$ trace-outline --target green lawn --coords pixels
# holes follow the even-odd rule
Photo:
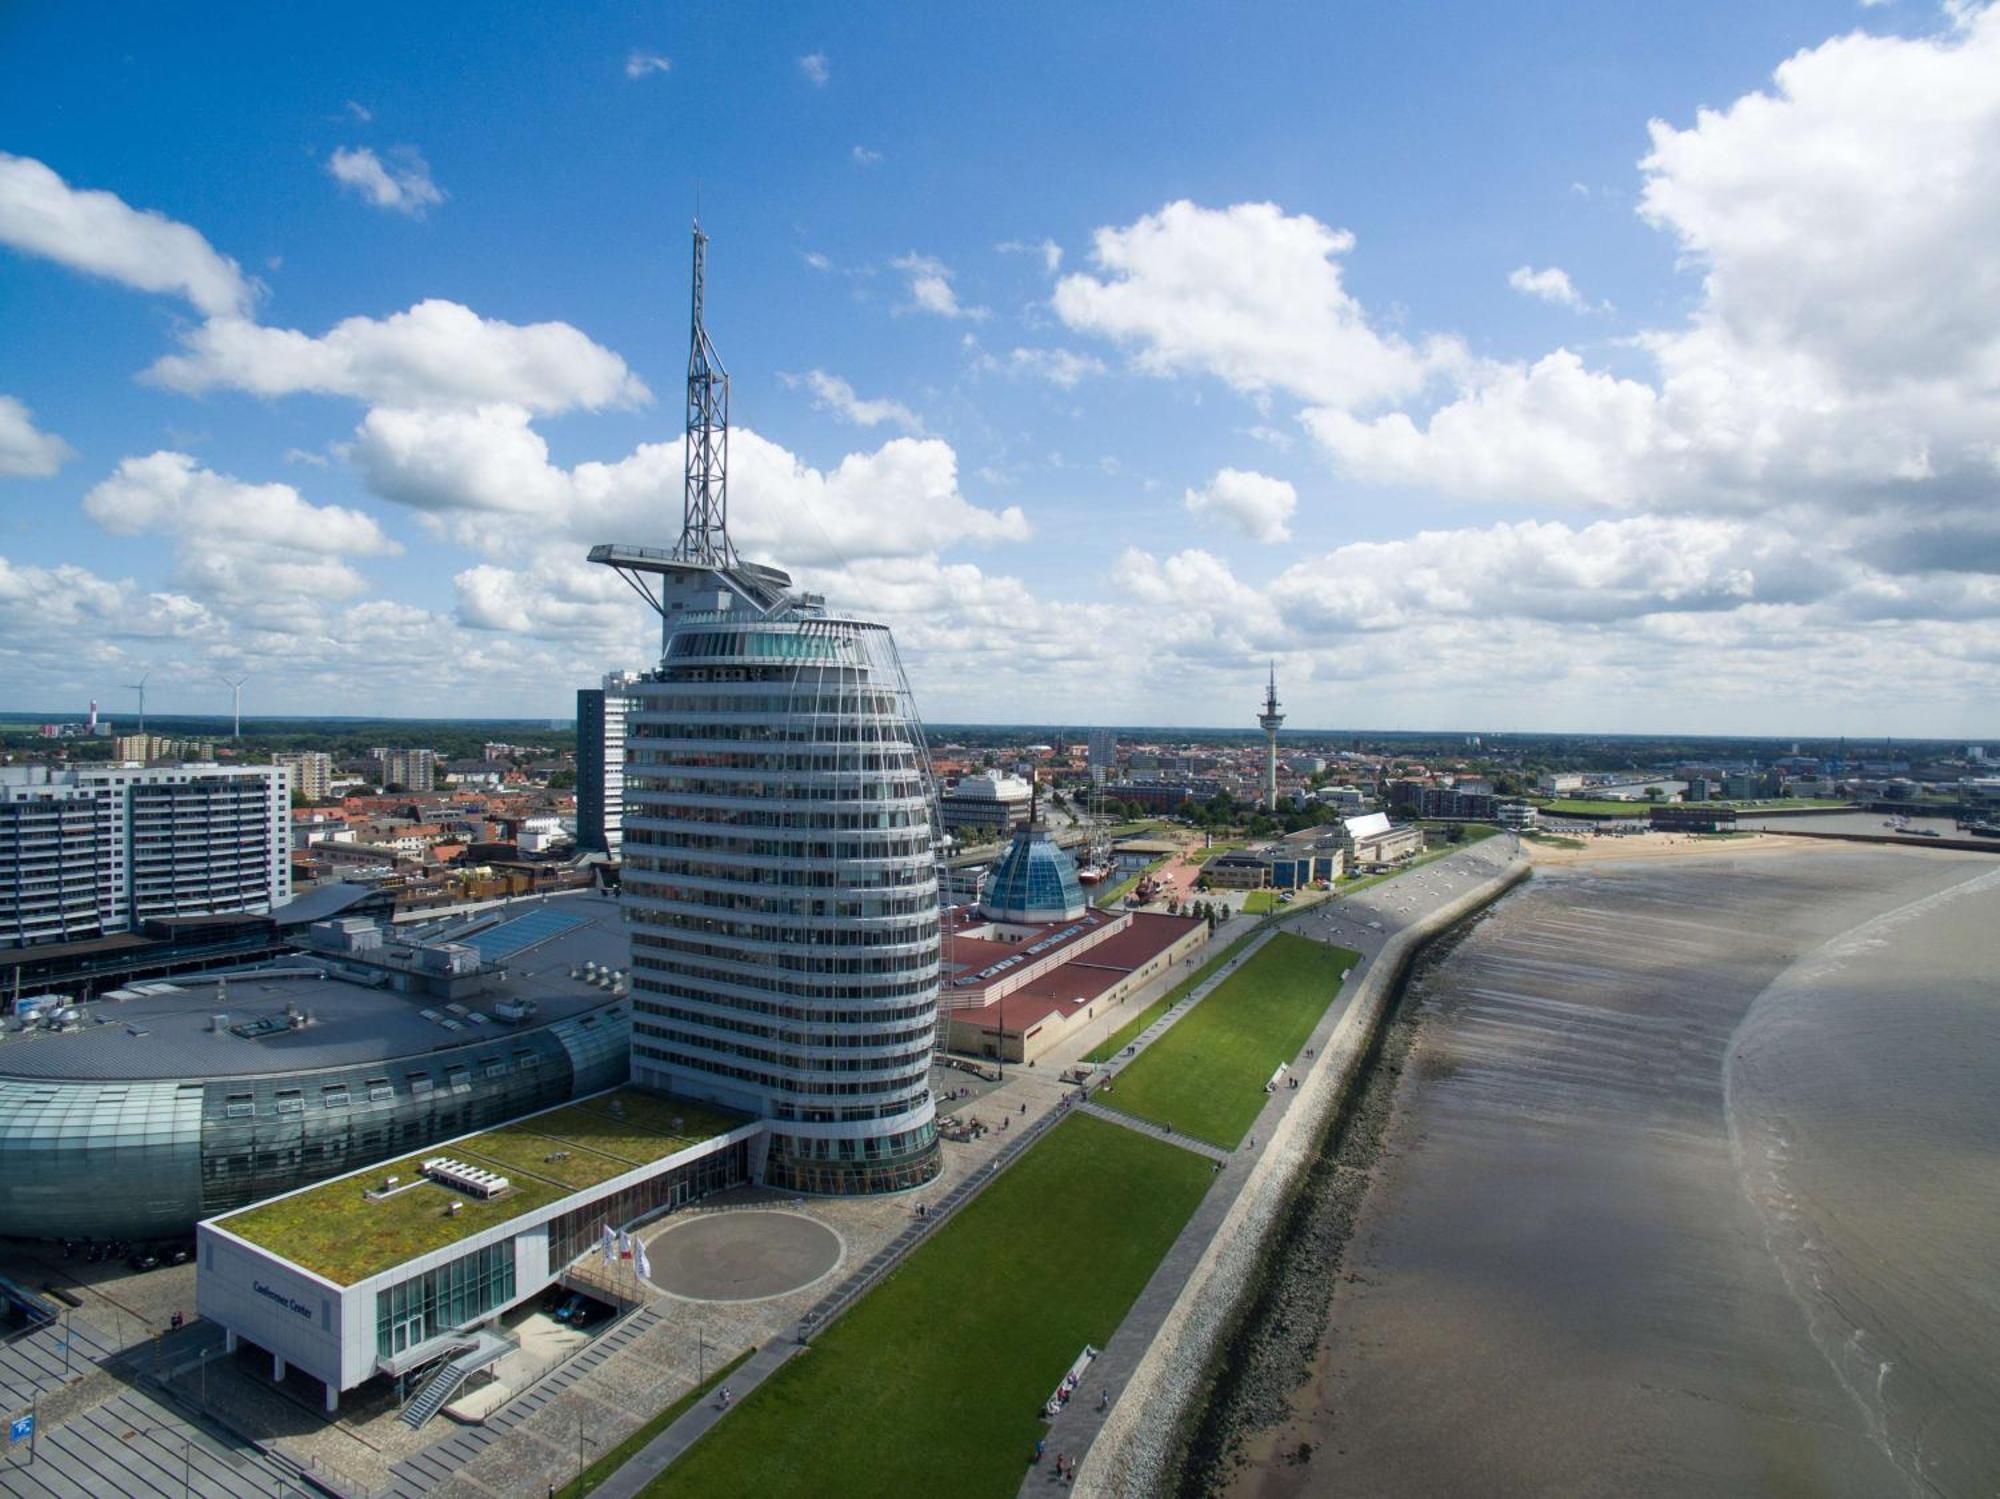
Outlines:
[[[1209,977],[1211,973],[1234,957],[1257,932],[1254,927],[1207,960],[1187,977],[1117,1030],[1101,1044],[1086,1054],[1084,1061],[1104,1062],[1112,1059],[1158,1018]]]
[[[1187,861],[1195,865],[1205,864],[1209,859],[1246,846],[1245,840],[1219,840],[1204,848],[1190,850]]]
[[[1100,1101],[1125,1113],[1160,1122],[1228,1149],[1239,1144],[1267,1099],[1262,1088],[1280,1062],[1293,1060],[1337,991],[1341,974],[1359,961],[1356,953],[1282,931],[1116,1076],[1112,1091]]]
[[[1103,1347],[1214,1179],[1208,1160],[1116,1124],[1077,1114],[1061,1123],[807,1350],[786,1364],[644,1492],[655,1499],[744,1494],[770,1499],[798,1496],[952,1495],[1008,1499],[1017,1492],[1042,1425],[1039,1408],[1085,1343]]]
[[[1277,892],[1265,889],[1247,892],[1242,909],[1245,915],[1254,915],[1267,914],[1276,910],[1279,904]]]

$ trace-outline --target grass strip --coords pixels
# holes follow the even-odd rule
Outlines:
[[[701,1383],[651,1418],[626,1438],[587,1466],[579,1480],[574,1480],[555,1491],[559,1499],[580,1499],[595,1489],[677,1419],[720,1385],[756,1352],[754,1345],[710,1373]]]
[[[1359,954],[1281,930],[1130,1064],[1117,1072],[1110,1094],[1099,1094],[1102,1102],[1125,1113],[1162,1124],[1224,1148],[1236,1148],[1268,1099],[1263,1087],[1279,1063],[1293,1060],[1339,990],[1341,974],[1359,962]]]
[[[1085,1114],[1059,1123],[803,1353],[787,1362],[644,1491],[652,1499],[743,1494],[768,1499],[906,1494],[1009,1498],[1019,1491],[1035,1440],[1045,1431],[1040,1408],[1086,1343],[1103,1348],[1214,1180],[1212,1164],[1194,1153]],[[1079,1398],[1096,1398],[1087,1381]]]

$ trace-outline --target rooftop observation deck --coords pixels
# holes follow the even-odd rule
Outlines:
[[[226,1215],[217,1226],[332,1281],[346,1286],[689,1148],[739,1127],[746,1120],[685,1100],[626,1087],[440,1145]],[[440,1155],[503,1175],[510,1181],[508,1190],[484,1200],[423,1178],[421,1162]],[[394,1176],[403,1190],[371,1199]]]

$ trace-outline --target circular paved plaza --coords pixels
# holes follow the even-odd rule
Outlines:
[[[671,1226],[650,1241],[651,1281],[662,1290],[691,1300],[748,1301],[784,1294],[805,1287],[831,1270],[839,1261],[842,1243],[833,1229],[796,1213],[757,1210],[716,1213]]]

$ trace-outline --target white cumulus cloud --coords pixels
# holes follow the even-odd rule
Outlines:
[[[1538,270],[1523,264],[1508,275],[1508,285],[1519,293],[1574,310],[1585,310],[1588,305],[1575,287],[1566,271],[1559,267],[1552,266]]]
[[[907,405],[891,399],[859,397],[848,381],[819,369],[813,369],[801,377],[786,377],[788,383],[803,384],[812,393],[815,408],[829,411],[843,420],[864,427],[873,427],[888,422],[909,433],[918,434],[923,431],[923,422]]]
[[[797,58],[797,64],[802,75],[814,86],[823,86],[828,82],[830,75],[829,61],[824,53],[814,52]]]
[[[1424,418],[1399,410],[1365,420],[1343,410],[1307,411],[1305,421],[1346,469],[1362,477],[1488,497],[1713,511],[1807,501],[1832,513],[1960,507],[2000,477],[2000,6],[1983,7],[1936,36],[1910,38],[1852,33],[1797,53],[1774,71],[1772,88],[1699,113],[1685,128],[1653,121],[1640,210],[1701,276],[1701,302],[1684,325],[1645,332],[1636,340],[1655,368],[1646,381],[1592,369],[1566,349],[1527,363],[1480,363],[1463,369],[1456,394]]]
[[[371,206],[420,218],[428,208],[443,202],[445,195],[433,182],[427,163],[414,148],[400,147],[386,163],[372,148],[335,148],[327,163],[328,172],[345,188],[354,192]]]
[[[652,74],[670,72],[672,65],[670,58],[662,54],[635,49],[628,53],[624,66],[625,76],[631,80],[642,79]]]
[[[217,252],[197,230],[154,211],[134,209],[112,192],[73,188],[41,161],[0,152],[0,243],[139,290],[178,294],[210,316],[245,316],[254,300],[254,289],[235,261]]]
[[[937,257],[913,253],[891,260],[892,267],[904,274],[910,301],[902,310],[923,312],[953,319],[984,320],[989,314],[986,308],[961,305],[953,284],[953,272]]]
[[[432,298],[387,318],[350,317],[318,337],[238,319],[214,319],[185,335],[186,352],[161,358],[147,374],[155,382],[190,394],[219,387],[272,396],[299,393],[336,394],[384,405],[511,403],[542,412],[636,404],[649,398],[647,390],[620,357],[566,323],[513,324],[484,318],[456,302]]]
[[[0,395],[0,477],[47,477],[55,474],[63,463],[75,456],[73,449],[57,435],[35,428],[29,409],[15,397]]]
[[[1132,346],[1139,369],[1157,375],[1208,373],[1247,393],[1286,391],[1311,401],[1342,407],[1415,393],[1435,371],[1463,358],[1455,343],[1442,340],[1422,349],[1371,327],[1360,304],[1344,287],[1338,258],[1354,248],[1354,236],[1305,215],[1288,215],[1272,203],[1245,203],[1217,211],[1179,200],[1122,228],[1101,228],[1094,234],[1092,258],[1101,275],[1065,275],[1055,288],[1054,309],[1068,326]]]
[[[1183,507],[1196,516],[1210,515],[1223,520],[1254,540],[1270,543],[1286,541],[1290,536],[1290,523],[1298,502],[1295,488],[1290,482],[1254,472],[1225,467],[1203,488],[1186,490]]]
[[[589,543],[608,540],[656,541],[677,521],[683,478],[683,439],[641,445],[616,462],[583,462],[568,470],[550,462],[546,443],[520,407],[490,406],[476,409],[370,410],[356,434],[351,456],[372,490],[385,498],[438,514],[463,538],[504,551],[509,545],[510,528],[492,528],[482,516],[533,514],[539,527],[572,537],[578,556]],[[749,428],[731,429],[730,526],[738,547],[784,565],[916,555],[953,545],[1016,541],[1030,535],[1026,516],[1017,506],[996,510],[974,505],[959,492],[956,455],[949,444],[934,438],[895,438],[871,453],[850,453],[831,469],[818,470]]]
[[[114,473],[87,492],[82,508],[101,527],[115,535],[161,534],[175,542],[174,582],[188,592],[280,628],[308,628],[319,620],[324,603],[361,593],[367,584],[346,558],[395,554],[401,550],[368,515],[348,507],[312,505],[290,484],[254,484],[200,467],[191,455],[165,450],[124,460]]]

